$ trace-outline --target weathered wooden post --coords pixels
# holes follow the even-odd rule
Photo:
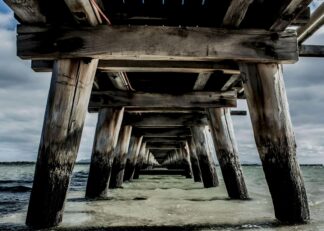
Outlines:
[[[187,142],[184,142],[181,144],[182,146],[180,150],[181,155],[182,159],[182,164],[184,167],[185,172],[186,174],[186,178],[192,178],[193,176],[192,166],[191,165],[190,154]]]
[[[150,151],[149,154],[147,164],[147,169],[152,170],[153,168],[153,155]]]
[[[54,64],[52,77],[46,109],[35,172],[34,181],[29,204],[26,222],[27,225],[34,228],[45,228],[55,226],[61,222],[64,208],[64,204],[72,170],[76,159],[81,137],[84,122],[98,60],[56,60]]]
[[[248,199],[248,194],[247,189],[245,183],[243,174],[239,160],[237,146],[234,134],[233,126],[231,118],[230,111],[228,108],[215,108],[213,109],[208,109],[209,118],[211,131],[215,146],[218,160],[226,187],[229,197],[233,199]]]
[[[139,177],[139,172],[142,167],[143,163],[143,160],[146,153],[146,142],[143,142],[141,145],[141,146],[138,156],[135,166],[133,177],[133,179],[138,179]]]
[[[196,182],[201,182],[201,172],[198,159],[196,152],[196,148],[194,144],[194,142],[191,137],[188,144],[190,152],[190,157],[192,169],[194,180]]]
[[[99,111],[98,119],[93,148],[90,167],[89,174],[86,191],[86,198],[95,198],[106,197],[108,189],[114,155],[114,151],[116,147],[124,112],[124,108],[120,109],[114,109],[106,108]]]
[[[142,163],[142,168],[145,169],[148,167],[148,163],[150,154],[150,150],[147,148],[146,147],[146,152],[143,158]]]
[[[205,132],[205,126],[192,126],[191,129],[193,140],[195,144],[197,156],[199,161],[199,164],[201,171],[203,183],[205,188],[211,187],[215,187],[219,185],[216,169],[216,167],[212,159],[211,158],[209,151],[206,150],[207,146],[205,135],[204,130]]]
[[[124,175],[124,181],[131,181],[133,178],[135,167],[138,155],[141,147],[143,136],[132,136],[130,140],[130,143],[128,152],[126,165]]]
[[[290,117],[289,109],[282,72],[282,66],[277,64],[241,64],[241,70],[244,82],[244,89],[250,113],[256,143],[262,163],[266,178],[272,198],[276,217],[279,221],[297,223],[309,220],[309,210],[305,188],[299,165],[296,158],[296,146],[292,123]]]
[[[124,171],[126,163],[130,140],[132,130],[132,126],[124,126],[121,130],[119,138],[115,152],[114,158],[111,175],[110,181],[109,188],[118,188],[122,186],[124,175]]]

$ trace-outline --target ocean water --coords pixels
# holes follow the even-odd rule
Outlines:
[[[261,167],[257,166],[244,166],[243,170],[251,199],[243,201],[228,199],[223,181],[219,171],[220,187],[204,189],[201,183],[194,183],[192,179],[187,179],[182,176],[140,176],[140,179],[125,183],[122,189],[110,190],[108,199],[92,201],[84,199],[84,195],[89,165],[76,165],[73,175],[66,203],[63,221],[59,227],[49,230],[103,230],[107,227],[114,227],[108,230],[264,230],[287,231],[293,230],[320,231],[324,230],[324,168],[320,166],[306,166],[302,168],[308,196],[312,219],[308,224],[291,226],[278,223],[275,219],[271,200]],[[34,164],[14,165],[0,165],[0,230],[26,230],[27,228],[24,224],[29,197],[31,189],[34,171]]]

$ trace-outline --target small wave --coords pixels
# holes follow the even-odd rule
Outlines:
[[[0,180],[0,184],[28,184],[34,182],[31,180]]]
[[[309,205],[312,206],[318,206],[323,204],[324,202],[324,200],[321,200],[317,201],[309,201]]]
[[[0,192],[11,192],[16,193],[25,192],[29,192],[31,191],[31,187],[23,186],[0,186]]]
[[[88,172],[86,171],[78,171],[80,172],[75,172],[73,175],[73,177],[78,178],[87,178],[88,176]]]

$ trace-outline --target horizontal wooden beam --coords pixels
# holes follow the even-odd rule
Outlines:
[[[153,143],[154,144],[147,144],[146,147],[147,148],[151,150],[166,150],[179,149],[181,148],[180,144],[170,144],[164,143],[166,144],[161,143],[157,144]]]
[[[185,142],[189,139],[186,137],[144,137],[143,141],[149,143],[178,143]]]
[[[205,112],[205,108],[200,108],[202,107],[196,108],[153,108],[145,107],[147,108],[131,107],[125,107],[125,111],[129,113],[136,113],[134,114],[143,113],[182,113],[187,114],[201,112]],[[245,116],[247,115],[247,111],[243,110],[231,110],[231,115],[236,116]],[[91,113],[95,113],[98,112],[99,108],[97,108],[91,107],[93,108],[89,108],[89,112]]]
[[[178,113],[151,113],[137,114],[133,114],[125,113],[123,121],[124,124],[131,125],[137,127],[152,127],[160,126],[168,127],[181,126],[204,125],[208,125],[207,115],[204,113],[194,113],[190,114]]]
[[[152,169],[154,170],[141,169],[139,174],[142,175],[168,175],[166,176],[177,175],[184,176],[186,174],[185,170],[181,169]],[[163,160],[165,159],[160,159]]]
[[[146,60],[100,60],[98,66],[98,70],[102,71],[111,72],[121,71],[126,72],[173,72],[194,73],[209,72],[218,71],[222,71],[226,74],[239,73],[239,69],[237,64],[229,62],[223,62],[201,61],[184,61]]]
[[[301,45],[300,48],[299,53],[300,57],[319,57],[323,58],[324,56],[324,46],[322,45]]]
[[[293,63],[298,60],[296,33],[292,30],[277,33],[260,30],[234,30],[210,28],[204,28],[190,27],[186,28],[151,26],[119,26],[113,27],[103,26],[80,28],[54,28],[42,27],[20,26],[18,29],[17,50],[18,56],[24,59],[46,59],[69,58],[81,58],[88,57],[102,59],[151,60],[205,61],[226,60],[232,60],[244,62],[270,62]]]
[[[52,60],[32,60],[31,63],[31,67],[33,71],[38,72],[52,72],[53,68],[54,61]]]
[[[100,60],[98,66],[98,70],[104,72],[170,72],[193,73],[199,73],[206,72],[221,71],[225,74],[239,74],[240,72],[237,64],[230,62],[221,62],[199,61],[167,61],[129,60]],[[31,68],[36,72],[51,72],[53,65],[53,60],[32,60],[31,64]]]
[[[154,149],[156,150],[152,150],[152,153],[157,160],[161,160],[161,161],[165,160],[168,156],[172,155],[173,156],[178,155],[179,151],[179,149]]]
[[[161,147],[165,145],[169,145],[173,146],[180,145],[184,145],[184,142],[186,142],[185,140],[181,141],[177,141],[175,140],[171,142],[170,141],[168,142],[164,142],[150,141],[146,142],[147,144],[148,145],[156,147]]]
[[[200,107],[188,108],[152,108],[148,107],[144,108],[136,107],[126,107],[125,109],[127,112],[128,113],[138,114],[149,113],[149,114],[154,113],[182,113],[186,114],[195,113],[205,113],[205,109]]]
[[[236,107],[236,91],[216,92],[193,92],[181,94],[148,93],[142,92],[134,92],[112,91],[92,91],[92,99],[90,102],[89,107],[133,107],[148,107],[152,108],[167,107],[183,108],[198,107]],[[100,102],[92,101],[94,97]]]
[[[147,138],[148,137],[152,138],[153,137],[157,138],[160,137],[166,138],[167,137],[183,137],[181,138],[189,137],[191,136],[191,132],[189,128],[185,127],[186,128],[134,128],[133,133],[134,131],[134,134],[142,135]]]

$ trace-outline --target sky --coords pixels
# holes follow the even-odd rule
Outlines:
[[[20,60],[16,55],[16,22],[12,13],[2,1],[0,1],[0,161],[35,161],[37,155],[51,75],[50,73],[36,73],[31,70],[29,61]],[[300,58],[298,63],[291,65],[284,65],[284,76],[290,109],[292,120],[294,126],[297,143],[297,156],[301,164],[324,164],[324,58]],[[242,163],[260,163],[259,158],[255,144],[249,115],[244,117],[240,116],[232,116],[240,157]],[[97,118],[97,114],[87,114],[77,160],[90,159],[92,146]],[[324,45],[324,26],[304,44]],[[241,99],[238,103],[238,109],[247,110],[246,102]],[[319,0],[313,3],[313,7],[319,4],[323,1]]]

